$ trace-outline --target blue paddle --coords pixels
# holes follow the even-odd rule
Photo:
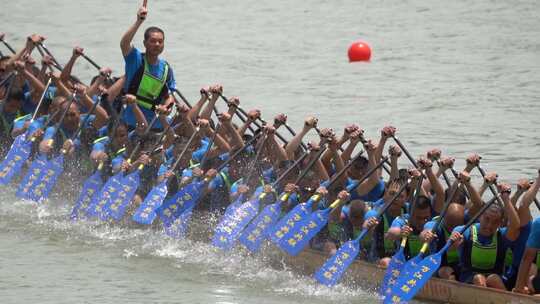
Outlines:
[[[451,246],[453,242],[450,238],[443,248],[442,248],[436,253],[425,258],[414,267],[408,275],[404,275],[398,280],[390,295],[385,298],[383,303],[405,303],[409,301],[426,285],[429,280],[438,269],[441,263],[442,257]],[[461,227],[458,232],[462,233],[475,223],[480,216],[495,202],[500,199],[499,196],[495,196],[482,207],[480,211],[475,214],[468,222],[465,226]]]
[[[86,214],[90,217],[98,216],[102,220],[107,220],[110,215],[110,207],[113,203],[115,217],[125,210],[125,206],[121,206],[124,200],[127,198],[128,194],[134,194],[136,189],[132,183],[138,183],[137,174],[140,171],[138,167],[135,172],[124,177],[124,173],[122,170],[109,178],[103,187],[100,194],[96,196],[95,201],[93,198]],[[143,138],[147,136],[158,117],[158,115],[154,115],[152,120],[143,133],[141,137]],[[130,163],[142,144],[142,141],[139,141],[129,156],[127,161]]]
[[[47,83],[36,108],[30,121],[29,127],[24,133],[17,136],[14,141],[6,157],[0,165],[0,184],[5,185],[9,183],[21,170],[24,164],[30,156],[33,142],[35,141],[35,138],[31,137],[32,133],[36,131],[33,125],[42,103],[43,103],[46,93],[51,83],[51,79],[50,77]],[[43,125],[46,127],[48,122]]]
[[[268,233],[270,240],[277,245],[283,238],[287,234],[298,225],[297,224],[311,213],[313,209],[313,204],[317,204],[322,197],[318,193],[310,197],[308,201],[297,205],[277,222],[269,231]],[[333,175],[327,187],[328,188],[332,187],[348,169],[352,165],[354,161],[362,155],[363,151],[361,151],[339,172]],[[308,170],[304,170],[303,174],[307,174]],[[311,161],[315,161],[318,159],[316,158]]]
[[[267,205],[263,210],[249,225],[244,231],[238,240],[247,248],[252,252],[257,252],[259,249],[262,243],[266,238],[269,230],[279,218],[282,206],[287,202],[291,193],[286,192],[282,194],[278,200],[275,203]],[[273,183],[272,187],[274,188],[298,166],[310,153],[306,152],[299,158]],[[300,176],[295,180],[294,184],[298,184],[301,179],[305,176],[305,174]]]
[[[72,210],[70,217],[73,221],[77,219],[87,212],[93,197],[97,195],[102,187],[103,186],[102,171],[104,164],[100,163],[97,169],[90,177],[86,179],[84,183],[80,194]]]
[[[281,249],[294,256],[299,254],[313,237],[317,235],[320,230],[326,226],[331,210],[346,202],[339,199],[336,199],[328,208],[321,210],[317,210],[303,220],[297,223],[277,244]],[[358,186],[372,174],[381,167],[382,167],[387,159],[385,156],[379,163],[379,164],[368,171],[350,191],[354,191]]]
[[[161,219],[165,225],[169,225],[185,210],[184,206],[186,201],[189,201],[191,198],[191,194],[189,197],[185,195],[194,190],[188,189],[183,189],[186,187],[183,187],[174,195],[170,198],[164,201],[162,205],[155,211]],[[254,141],[258,139],[262,133],[259,133],[253,137],[240,149],[234,152],[223,164],[219,166],[217,170],[218,172],[225,168],[228,164],[234,160],[251,145]],[[232,205],[234,204],[230,204],[229,207]]]
[[[19,185],[16,196],[20,198],[34,200],[32,201],[40,202],[42,198],[47,196],[51,189],[48,187],[50,181],[55,181],[63,168],[63,154],[48,162],[47,155],[39,155],[37,159],[32,164]],[[74,92],[71,97],[60,118],[54,126],[48,128],[47,133],[50,134],[50,138],[47,143],[51,148],[54,142],[54,138],[70,107],[76,98],[76,93]]]
[[[368,229],[364,228],[358,237],[343,244],[335,254],[330,258],[319,268],[315,274],[315,278],[322,284],[329,286],[335,285],[341,278],[350,265],[356,258],[360,251],[360,242],[368,234]],[[401,187],[391,200],[385,203],[378,211],[376,217],[378,220],[384,213],[406,188],[407,184],[401,185]]]
[[[267,235],[271,241],[277,244],[283,237],[287,233],[300,221],[306,217],[312,212],[313,204],[316,204],[323,196],[316,194],[310,197],[306,202],[298,204],[290,211],[280,219],[278,220],[276,224],[268,228]],[[318,160],[325,150],[327,146],[321,145],[322,147],[310,161],[306,167],[297,178],[295,184],[305,177]],[[341,170],[339,173],[335,174],[329,184],[329,187],[333,185],[338,179],[338,177],[344,174],[345,170]]]
[[[393,272],[391,277],[388,281],[383,290],[382,286],[380,292],[383,297],[390,295],[395,287],[398,279],[401,276],[407,277],[423,258],[427,252],[429,248],[429,244],[425,242],[417,255],[410,259],[398,270]],[[459,182],[447,198],[444,205],[440,215],[437,219],[435,224],[431,231],[435,232],[441,224],[443,219],[447,212],[449,206],[453,198],[460,186]]]
[[[98,197],[103,186],[103,182],[102,173],[103,175],[104,162],[99,162],[97,169],[90,177],[86,179],[84,183],[80,194],[75,204],[70,217],[73,221],[74,220],[84,215],[87,215],[90,207],[93,201],[97,200],[97,196]],[[127,107],[123,107],[118,115],[110,106],[107,102],[103,104],[110,108],[107,111],[111,113],[113,123],[108,125],[109,132],[112,134],[116,129],[120,122],[120,118]],[[92,215],[96,216],[97,214]]]
[[[407,237],[403,237],[401,241],[400,247],[397,253],[393,255],[389,263],[382,281],[380,286],[379,293],[382,297],[390,284],[390,289],[391,289],[406,262],[406,258],[404,252],[407,242]],[[417,186],[414,193],[414,197],[410,200],[412,203],[410,210],[409,220],[406,221],[409,225],[410,219],[414,218],[414,213],[419,195],[420,194],[423,180],[423,176],[420,176]]]
[[[231,210],[223,216],[215,231],[212,241],[212,245],[223,250],[229,250],[234,246],[242,231],[253,218],[257,215],[260,206],[261,200],[265,199],[268,193],[263,192],[240,205],[235,209]],[[251,165],[246,178],[243,178],[243,183],[247,185],[251,179],[255,171],[265,143],[268,137],[267,138],[266,132],[260,142],[254,159]]]
[[[157,215],[156,210],[162,205],[163,201],[167,195],[168,191],[167,184],[168,186],[169,179],[167,178],[162,181],[151,190],[145,198],[143,202],[135,212],[132,218],[135,222],[148,225],[153,222]],[[170,170],[174,172],[198,133],[199,131],[198,126],[190,137],[187,143],[170,169]],[[187,189],[182,194],[173,196],[176,201],[184,199]],[[177,202],[178,206],[183,205],[183,203]],[[187,199],[187,200],[191,199],[192,195]]]
[[[31,187],[35,189],[30,195],[31,199],[37,202],[47,199],[49,194],[52,190],[57,181],[59,176],[64,172],[64,158],[68,151],[62,149],[59,155],[48,162],[45,167],[47,172],[38,179],[36,185]],[[79,136],[82,131],[82,128],[86,126],[91,116],[94,112],[101,99],[101,96],[94,104],[83,121],[79,125],[69,140],[73,142]],[[56,129],[57,131],[60,127],[61,119],[57,124]],[[68,108],[72,104],[68,103]]]
[[[114,195],[107,205],[105,205],[105,214],[107,214],[114,220],[118,221],[123,217],[127,207],[131,203],[140,184],[140,174],[144,168],[144,164],[141,164],[135,171],[123,177],[121,181],[121,186],[115,197]],[[155,151],[159,146],[172,126],[168,125],[150,151]],[[134,156],[139,152],[142,143],[140,140],[127,161],[130,163]],[[157,120],[158,114],[155,115],[149,127]],[[151,129],[147,129],[145,133],[148,134]],[[171,107],[174,104],[170,104]]]

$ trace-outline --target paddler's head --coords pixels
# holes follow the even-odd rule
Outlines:
[[[350,202],[349,209],[349,214],[348,218],[353,227],[360,227],[363,225],[364,221],[364,216],[367,211],[367,206],[364,201],[360,200],[353,200]]]
[[[368,159],[362,156],[360,156],[360,157],[354,160],[349,170],[348,171],[348,176],[353,179],[358,180],[360,179],[367,173],[368,169]]]
[[[459,188],[455,193],[451,201],[458,204],[465,205],[467,201],[467,198],[465,194],[465,190],[463,188]],[[447,188],[445,191],[445,201],[452,192],[452,190],[451,188]]]
[[[55,122],[56,122],[60,119],[60,115],[59,111],[62,107],[62,105],[66,102],[66,98],[62,96],[57,96],[53,98],[48,108],[48,113],[49,115],[53,115],[56,114],[56,115],[53,120]]]
[[[456,226],[459,226],[464,224],[464,213],[465,209],[464,206],[458,203],[451,203],[448,207],[448,209],[443,221],[445,226],[446,230],[451,232]]]
[[[118,147],[122,147],[127,145],[128,141],[128,126],[123,121],[119,122],[115,129],[116,130],[112,130],[113,136],[111,137],[113,137],[112,141],[114,146]]]
[[[424,224],[428,222],[431,218],[432,212],[431,202],[429,198],[420,194],[415,202],[414,211],[412,215],[411,222],[412,227],[419,231],[423,230]]]
[[[144,40],[143,42],[146,49],[146,55],[150,58],[156,58],[163,52],[164,46],[164,31],[157,27],[152,26],[152,27],[147,28],[144,34]]]
[[[391,214],[400,215],[402,209],[405,205],[406,200],[408,195],[406,190],[404,190],[389,207],[388,210]],[[383,196],[384,203],[391,201],[394,196],[398,193],[401,187],[400,182],[396,181],[392,181],[387,187]]]
[[[503,223],[504,214],[503,210],[500,206],[496,204],[492,204],[480,217],[480,225],[479,234],[486,237],[491,237]]]
[[[75,130],[79,126],[80,120],[80,113],[79,108],[76,103],[71,103],[68,108],[65,117],[62,123],[65,128],[69,130]],[[68,105],[68,103],[64,103],[63,107],[69,106]]]

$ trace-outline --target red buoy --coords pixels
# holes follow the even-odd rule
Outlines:
[[[369,61],[371,56],[371,50],[370,46],[366,43],[362,41],[359,41],[352,43],[348,50],[349,63],[350,62],[365,61]]]

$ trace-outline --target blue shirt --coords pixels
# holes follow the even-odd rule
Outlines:
[[[536,249],[540,249],[540,218],[536,218],[532,224],[530,233],[527,242],[527,247]]]
[[[379,199],[383,196],[385,188],[385,183],[383,179],[380,179],[378,183],[366,194],[362,195],[359,195],[357,191],[355,191],[350,192],[353,188],[359,183],[357,182],[359,181],[348,178],[346,187],[348,191],[349,191],[351,196],[350,200],[355,200],[359,199],[365,201],[375,201]]]
[[[127,92],[136,73],[143,65],[143,53],[136,48],[133,48],[128,55],[124,57],[125,63],[125,73],[126,79],[124,89]],[[167,63],[163,59],[159,59],[156,65],[149,64],[149,72],[157,78],[162,78]],[[123,117],[127,124],[132,127],[136,125],[136,120],[131,107],[127,107],[124,113]],[[169,65],[167,84],[170,91],[176,89],[176,84],[172,68]],[[146,118],[148,123],[151,122],[155,115],[153,111],[140,107]],[[152,127],[159,129],[163,128],[158,119]]]
[[[507,272],[507,276],[510,277],[517,274],[525,249],[532,225],[530,221],[528,223],[520,228],[520,234],[516,240],[509,243],[509,247],[512,251],[512,264],[509,268]]]

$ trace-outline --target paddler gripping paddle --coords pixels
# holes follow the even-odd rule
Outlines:
[[[397,277],[400,272],[406,261],[406,258],[404,253],[407,242],[407,237],[403,237],[400,244],[400,247],[397,253],[393,255],[389,263],[384,276],[379,293],[382,296],[387,288],[386,288],[390,281],[393,276]],[[416,206],[421,190],[423,179],[421,175],[417,181],[418,183],[414,193],[414,198],[410,202],[412,203],[411,208],[409,219],[407,220],[408,224],[413,217]]]
[[[233,247],[241,232],[249,222],[258,212],[261,200],[265,199],[268,194],[264,188],[262,194],[254,194],[254,197],[241,204],[241,201],[244,196],[242,194],[238,200],[236,201],[240,203],[237,208],[227,210],[216,228],[212,241],[212,245],[223,250],[228,250]],[[268,137],[267,130],[264,130],[255,157],[245,178],[242,178],[242,183],[247,186],[251,180],[257,168],[259,159],[262,154],[263,148]]]
[[[136,170],[136,171],[124,177],[124,172],[121,171],[109,178],[103,187],[101,193],[94,198],[93,198],[87,211],[87,216],[92,217],[99,216],[101,220],[106,220],[109,216],[109,208],[112,203],[115,202],[115,216],[124,211],[126,206],[125,205],[121,211],[118,207],[129,194],[133,196],[135,192],[134,185],[138,185],[139,169]],[[146,138],[150,132],[154,123],[158,118],[159,115],[154,115],[153,119],[144,131],[140,138]],[[139,141],[127,159],[128,163],[131,163],[133,157],[138,153],[143,141]]]
[[[307,217],[300,221],[295,223],[294,227],[291,228],[289,232],[285,234],[277,244],[281,249],[294,256],[298,255],[313,237],[327,224],[329,216],[332,210],[347,201],[349,197],[349,192],[345,191],[341,191],[338,195],[338,198],[327,208],[322,210],[318,210],[312,213]],[[384,157],[377,165],[369,170],[359,181],[357,185],[347,190],[353,191],[368,178],[372,174],[382,166],[387,161],[387,157]],[[330,189],[331,185],[326,188]]]
[[[59,168],[52,168],[48,160],[47,155],[43,154],[39,154],[37,158],[33,161],[26,174],[19,185],[16,195],[17,197],[25,199],[30,199],[35,201],[39,201],[45,186],[41,184],[41,180],[50,180]],[[49,138],[47,144],[51,148],[54,142],[54,138],[72,104],[76,98],[76,92],[73,92],[66,106],[63,110],[60,118],[54,127],[47,128],[45,138]]]
[[[384,303],[405,303],[411,300],[427,283],[440,266],[443,254],[449,249],[454,242],[454,238],[450,238],[442,249],[435,253],[425,258],[414,267],[408,275],[400,278],[396,284],[390,295],[389,295],[384,299]],[[468,222],[465,226],[458,227],[457,232],[461,234],[472,226],[477,220],[495,201],[500,200],[500,196],[495,196],[482,207]]]
[[[360,242],[368,233],[369,230],[366,226],[361,232],[359,236],[353,240],[349,241],[342,245],[336,253],[324,263],[322,267],[315,273],[315,278],[321,283],[328,286],[333,286],[339,281],[345,271],[356,258],[360,251]],[[404,183],[390,201],[386,202],[378,211],[375,217],[378,220],[383,214],[400,195],[406,188],[408,184]],[[380,162],[381,167],[383,162]]]
[[[37,181],[29,187],[30,191],[27,197],[34,201],[39,202],[47,198],[50,192],[56,183],[59,176],[64,172],[64,158],[68,151],[62,148],[58,156],[52,159],[47,161],[43,170],[47,172],[45,175],[40,176]],[[78,137],[82,131],[83,127],[87,127],[87,124],[91,116],[100,102],[99,98],[93,105],[83,121],[78,126],[74,133],[68,140],[72,142]],[[57,128],[61,127],[58,122]]]
[[[191,204],[192,197],[188,194],[192,191],[187,187],[194,184],[191,183],[180,189],[177,193],[170,198],[165,201],[156,211],[165,226],[170,226],[175,219],[186,210],[185,206]],[[218,172],[222,170],[239,156],[243,152],[253,144],[263,133],[259,133],[252,138],[245,144],[243,148],[239,149],[230,156],[223,164],[219,166],[217,170]]]
[[[33,124],[44,100],[47,92],[52,80],[49,78],[41,97],[30,121],[28,129],[24,133],[17,136],[14,141],[6,157],[0,165],[0,184],[5,185],[9,183],[13,178],[13,177],[19,173],[23,166],[30,156],[32,148],[32,144],[36,139],[31,135],[39,128]],[[46,128],[47,124],[44,125]]]
[[[136,192],[140,185],[140,176],[146,164],[140,164],[135,171],[122,177],[120,191],[106,204],[104,209],[106,214],[108,214],[113,220],[118,221],[124,216],[125,211],[128,206],[132,202]],[[162,133],[159,138],[148,151],[151,157],[161,144],[171,127],[169,124]],[[131,165],[133,159],[140,151],[145,137],[147,137],[149,133],[142,136],[143,140],[138,142],[136,146],[127,159],[127,163]],[[156,113],[152,121],[155,122],[160,113]],[[171,103],[168,108],[172,107],[173,103]]]
[[[275,224],[278,220],[285,203],[288,201],[291,192],[285,192],[279,195],[279,199],[273,204],[267,205],[263,211],[259,215],[245,230],[239,240],[248,249],[253,252],[257,252],[265,239],[271,234],[270,232],[272,228],[276,226]],[[316,163],[321,155],[326,151],[324,145],[316,154],[292,184],[297,185],[304,179],[307,174]],[[280,178],[273,183],[277,186],[302,160],[310,154],[306,152],[290,167],[284,172]],[[339,172],[344,172],[348,169],[352,162],[361,156],[363,152],[361,150],[348,165]],[[342,176],[338,172],[337,176]],[[314,153],[313,149],[310,153]]]
[[[156,210],[162,205],[163,201],[167,195],[168,191],[168,184],[171,177],[167,177],[152,189],[145,198],[143,202],[133,215],[132,219],[136,222],[147,225],[151,224],[157,215]],[[174,172],[183,158],[189,148],[197,136],[199,132],[199,128],[198,126],[188,140],[186,144],[181,152],[173,164],[169,169],[170,171]]]
[[[280,195],[278,200],[272,204],[268,204],[250,224],[243,232],[239,239],[239,240],[246,248],[252,252],[257,252],[259,249],[262,243],[266,238],[269,230],[279,218],[283,206],[287,201],[292,192],[285,192]],[[299,164],[303,162],[306,157],[309,156],[309,152],[305,152],[302,156],[295,161],[272,185],[273,188],[279,185],[283,179],[285,179]],[[305,169],[302,175],[301,173],[294,182],[296,186],[308,172],[309,168]],[[310,162],[311,168],[316,162]]]
[[[76,202],[75,203],[70,216],[71,219],[74,220],[87,213],[89,207],[93,199],[98,196],[103,185],[103,178],[102,176],[105,165],[102,160],[100,161],[94,173],[90,177],[86,179],[83,185],[82,189]],[[127,107],[123,106],[119,114],[115,114],[114,110],[111,111],[112,115],[113,123],[109,126],[110,130],[116,130],[116,129],[120,122],[120,118]],[[101,99],[104,100],[103,96],[102,94]]]
[[[398,264],[399,268],[397,267],[389,273],[389,277],[385,276],[387,280],[385,283],[384,280],[379,293],[383,296],[387,296],[391,294],[393,288],[395,288],[397,280],[400,276],[405,277],[409,275],[412,269],[414,269],[426,254],[429,248],[429,243],[424,243],[417,255],[410,259],[404,264]],[[446,200],[440,215],[437,219],[434,226],[431,231],[434,232],[438,229],[442,222],[453,199],[457,192],[460,187],[459,182],[452,190]]]

